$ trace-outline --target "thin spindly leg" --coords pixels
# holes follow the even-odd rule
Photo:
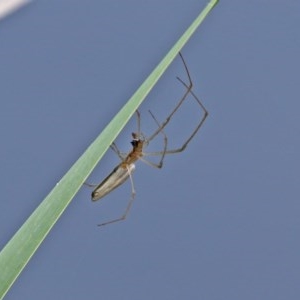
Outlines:
[[[97,184],[92,184],[85,182],[84,181],[83,185],[93,188],[94,188],[99,185]]]
[[[179,55],[182,61],[188,78],[189,83],[190,84],[186,85],[187,89],[183,96],[179,101],[175,107],[171,112],[169,115],[161,125],[161,127],[156,130],[148,139],[148,141],[150,141],[156,137],[159,134],[160,130],[164,129],[167,124],[168,124],[172,117],[176,112],[182,104],[185,101],[193,86],[193,85],[190,74],[184,59],[181,53],[179,53]]]
[[[102,226],[113,223],[120,221],[121,221],[125,220],[130,210],[134,200],[136,192],[135,191],[134,185],[131,172],[130,171],[128,167],[127,169],[129,174],[131,185],[132,192],[131,193],[131,198],[130,198],[127,206],[125,210],[125,211],[122,216],[116,219],[111,220],[104,223],[98,224],[98,226]]]
[[[181,147],[174,149],[170,149],[166,150],[164,154],[171,154],[178,153],[184,151],[187,146],[196,134],[203,124],[208,115],[208,113],[206,109],[198,98],[191,89],[189,92],[200,106],[204,113],[200,121],[192,133],[188,138],[183,144]],[[150,156],[161,155],[161,152],[151,152],[147,153],[144,153],[145,156]],[[189,86],[178,77],[177,78],[188,90],[189,88]]]
[[[208,112],[201,102],[193,92],[194,91],[190,90],[190,94],[193,96],[196,101],[201,107],[204,112],[203,116],[199,123],[193,132],[180,148],[169,150],[166,151],[166,154],[170,154],[177,153],[184,151],[187,146],[196,134],[203,124],[208,115]],[[188,88],[187,84],[184,82],[178,77],[177,78],[182,84]]]
[[[204,113],[200,121],[192,133],[188,138],[183,144],[181,147],[174,149],[170,149],[166,150],[164,154],[170,154],[182,152],[193,138],[196,134],[203,124],[208,115],[208,113],[206,109],[199,99],[194,93],[192,90],[193,83],[192,82],[189,72],[181,54],[180,55],[180,56],[183,62],[188,76],[189,82],[187,85],[183,80],[178,77],[177,78],[186,88],[186,92],[179,102],[175,108],[167,118],[166,120],[159,129],[155,131],[153,135],[149,139],[154,138],[157,133],[167,125],[171,118],[186,98],[187,98],[188,94],[191,94]],[[159,152],[148,152],[143,154],[146,156],[156,155],[160,155],[163,153]]]
[[[160,129],[159,134],[160,132],[163,136],[164,140],[164,147],[163,151],[160,152],[161,158],[159,162],[160,163],[154,163],[150,161],[145,159],[142,157],[140,157],[140,160],[149,165],[153,167],[160,168],[162,168],[163,164],[163,161],[167,150],[167,146],[168,140],[166,135],[164,131],[161,127],[160,123],[158,122],[156,118],[150,110],[149,111],[149,112],[151,116],[154,120]],[[147,144],[149,141],[150,140],[147,140]]]
[[[136,109],[137,123],[137,130],[139,137],[141,133],[141,123],[140,118],[141,120],[140,116],[140,112],[137,110]]]
[[[126,156],[127,155],[122,154],[119,150],[116,144],[113,142],[110,147],[111,149],[112,150],[116,153],[121,160],[122,162]]]
[[[151,111],[149,109],[149,112],[151,116],[154,120],[160,129],[159,134],[160,132],[163,136],[164,140],[164,147],[163,151],[159,152],[161,156],[159,163],[155,163],[143,158],[142,156],[138,158],[142,161],[150,166],[157,168],[162,168],[163,164],[164,157],[167,149],[167,144],[168,142],[167,137],[165,133],[161,127],[161,126]],[[149,140],[145,138],[146,144],[148,144]]]

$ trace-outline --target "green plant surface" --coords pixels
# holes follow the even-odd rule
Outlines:
[[[35,210],[2,250],[0,254],[0,299],[2,299],[10,288],[37,249],[80,188],[115,139],[139,106],[174,59],[195,31],[215,5],[217,4],[218,0],[211,0],[201,13],[184,33],[144,82],[97,138],[87,149]]]

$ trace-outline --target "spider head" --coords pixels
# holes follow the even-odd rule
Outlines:
[[[139,144],[140,140],[139,134],[138,133],[134,133],[133,131],[132,136],[133,140],[131,142],[132,146],[135,147]]]
[[[132,135],[133,141],[132,139],[131,144],[134,148],[141,147],[142,147],[148,144],[148,142],[145,137],[142,133],[134,133],[133,131]]]

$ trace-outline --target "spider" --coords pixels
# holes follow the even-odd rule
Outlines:
[[[140,160],[155,168],[162,168],[165,155],[183,152],[203,124],[208,114],[207,110],[201,102],[193,92],[192,89],[193,85],[189,71],[181,52],[179,55],[184,66],[188,79],[188,84],[178,77],[175,77],[187,88],[182,98],[180,99],[175,107],[167,117],[164,122],[160,124],[150,110],[149,113],[156,123],[158,127],[156,131],[147,138],[142,133],[140,129],[141,118],[138,110],[136,111],[137,121],[137,132],[132,133],[132,142],[131,140],[132,150],[126,155],[121,153],[115,143],[111,144],[111,149],[118,155],[121,160],[121,163],[117,165],[109,175],[98,185],[88,185],[92,187],[95,187],[91,195],[92,201],[97,201],[125,182],[129,177],[131,184],[131,196],[124,212],[120,217],[97,225],[101,226],[125,220],[130,210],[136,194],[132,178],[132,174],[135,169],[135,161]],[[191,134],[186,140],[181,147],[174,149],[168,149],[168,140],[164,130],[166,126],[170,121],[172,117],[184,102],[189,94],[191,94],[203,112],[203,114],[198,124]],[[163,150],[158,152],[144,152],[143,149],[159,134],[163,135],[164,143]],[[160,156],[160,159],[158,163],[154,163],[146,159],[145,156]]]

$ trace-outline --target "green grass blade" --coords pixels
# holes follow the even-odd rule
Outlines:
[[[0,253],[0,299],[2,299],[37,249],[80,188],[104,154],[139,106],[162,75],[210,11],[217,4],[218,0],[211,0],[201,13],[180,38],[164,58],[135,93],[96,139],[76,162],[27,220],[2,250]]]

